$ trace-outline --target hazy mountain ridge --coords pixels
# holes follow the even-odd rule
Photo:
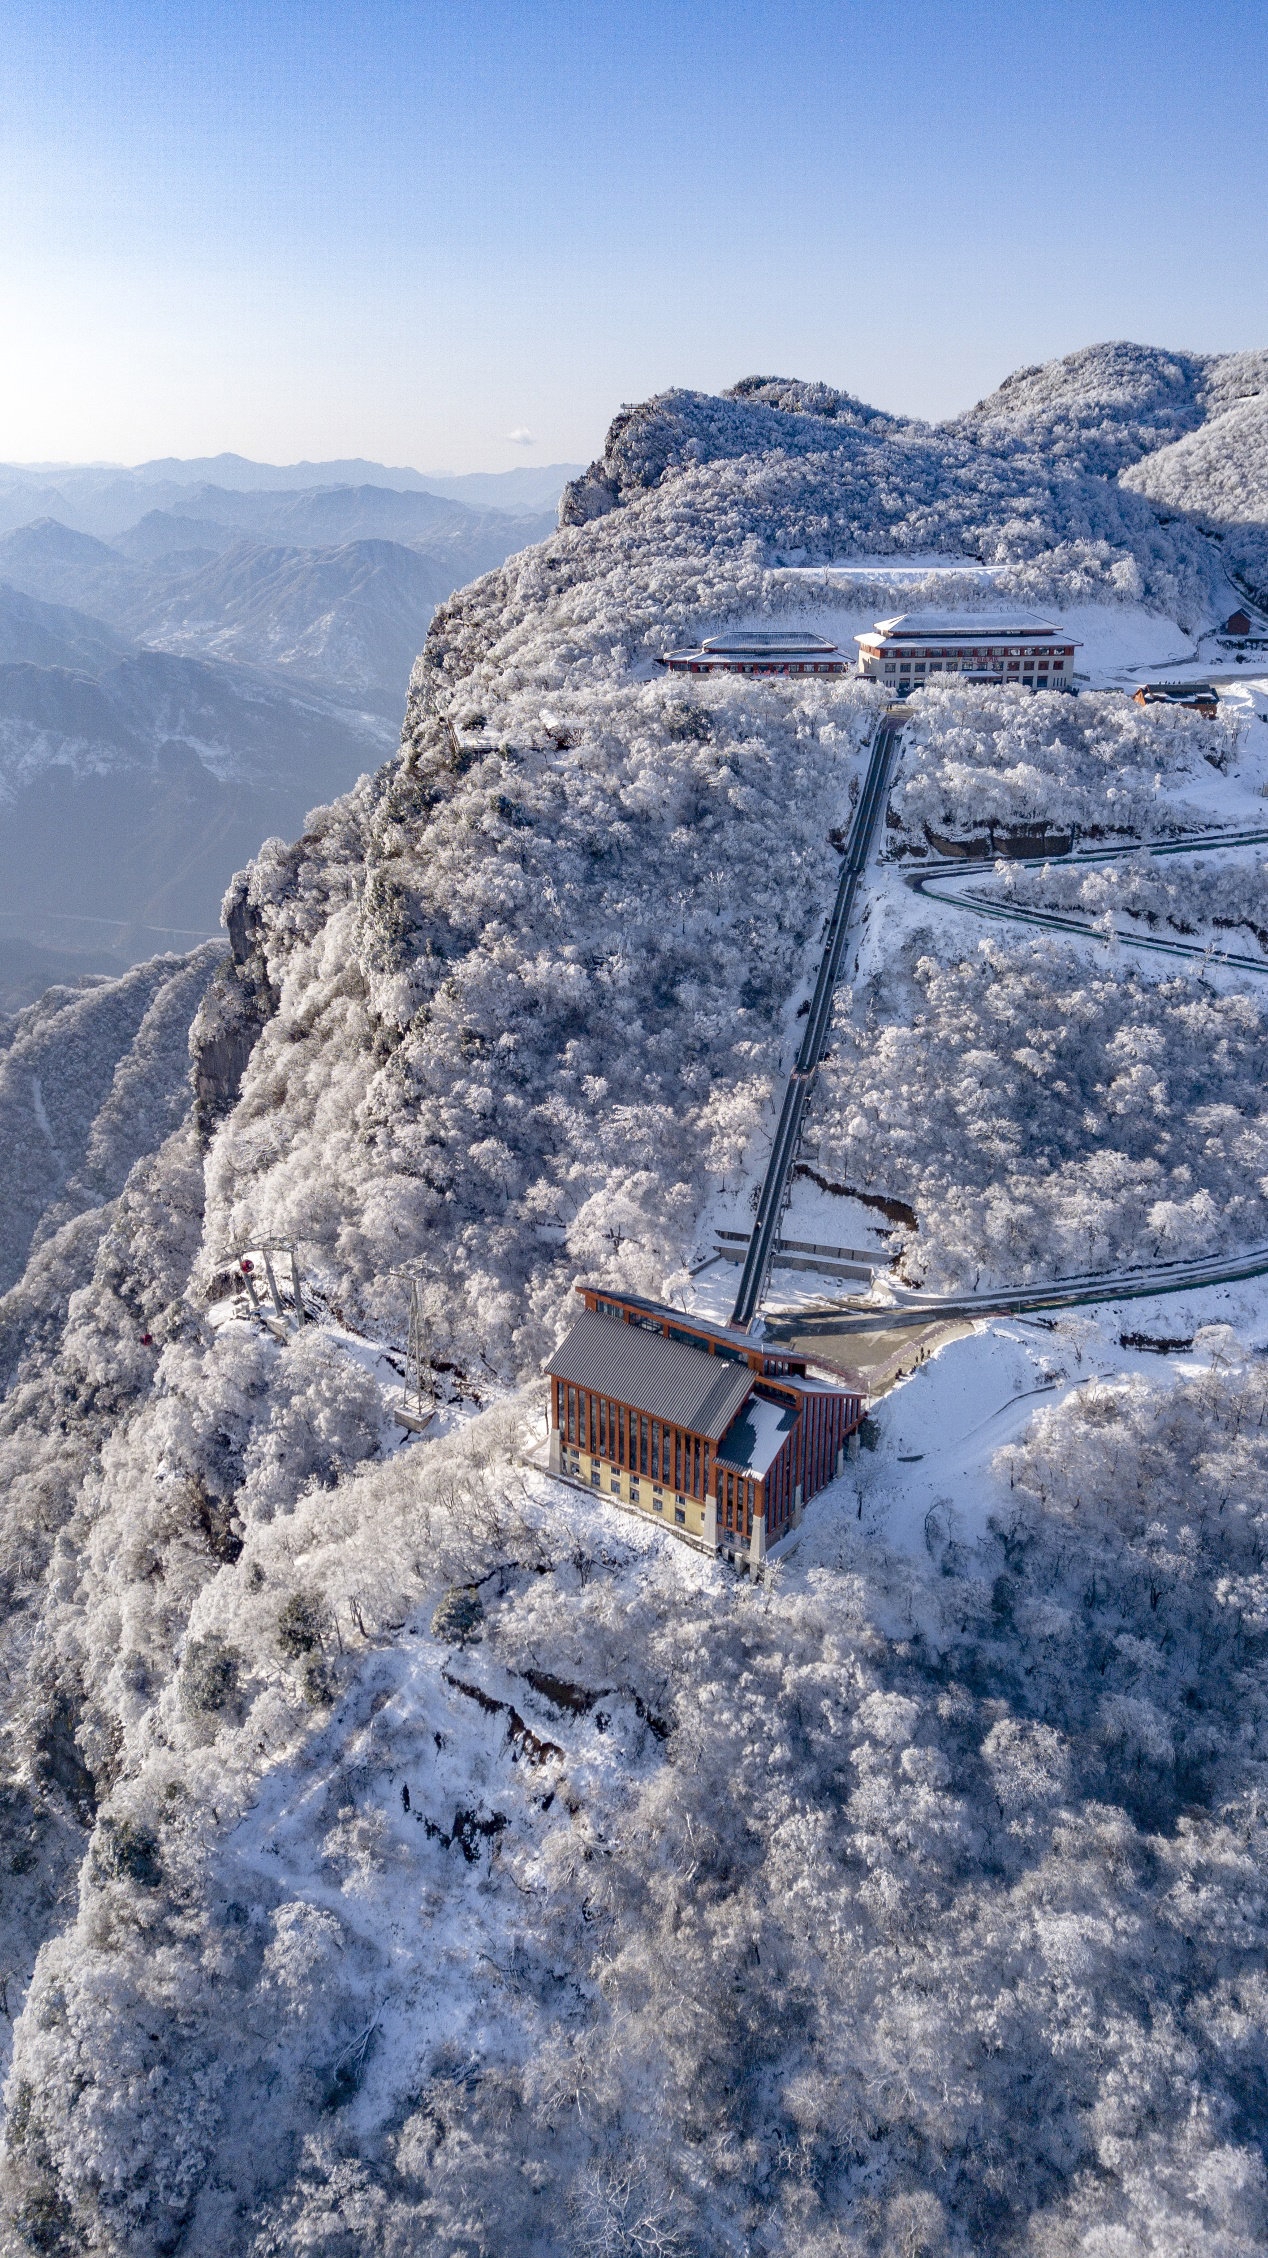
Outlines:
[[[307,809],[386,756],[396,732],[372,714],[356,715],[310,688],[235,664],[138,649],[93,668],[23,663],[0,664],[0,795],[6,806],[0,833],[0,890],[7,938],[21,932],[48,943],[144,947],[145,930],[174,939],[215,931],[226,869],[269,833],[301,825]]]
[[[431,495],[365,487],[237,493],[193,481],[179,490],[199,516],[180,517],[149,509],[116,545],[47,516],[0,535],[0,782],[10,806],[0,853],[5,939],[125,949],[167,940],[212,927],[231,870],[271,832],[294,833],[309,807],[341,791],[391,749],[413,660],[435,605],[457,585],[548,529],[551,520],[469,508]],[[117,920],[94,935],[91,920]],[[379,538],[385,526],[409,540]]]
[[[0,1029],[0,1131],[6,1154],[6,1199],[0,1243],[0,1297],[20,1279],[33,1246],[84,1209],[101,1206],[120,1192],[133,1164],[154,1147],[155,1131],[178,1126],[188,1110],[188,1028],[209,979],[223,953],[223,943],[212,942],[185,958],[157,957],[117,980],[81,992],[55,988]]]
[[[147,510],[160,505],[189,515],[189,493],[202,488],[239,495],[245,510],[272,494],[364,487],[425,500],[436,497],[480,510],[504,508],[514,515],[552,509],[574,465],[523,467],[503,473],[474,473],[431,481],[418,472],[392,469],[363,459],[273,467],[228,455],[185,461],[170,458],[132,469],[111,465],[20,466],[0,464],[0,531],[41,516],[52,515],[77,529],[110,538],[127,529]]]
[[[858,683],[678,683],[654,669],[667,643],[734,616],[778,620],[803,599],[778,558],[978,545],[1049,602],[1147,600],[1204,619],[1226,592],[1212,544],[1060,451],[1108,446],[1105,388],[1060,363],[1031,394],[1057,400],[1054,457],[871,417],[829,390],[760,378],[727,401],[676,393],[625,414],[560,531],[441,607],[414,673],[401,755],[243,872],[229,900],[230,947],[192,1021],[207,1152],[161,1080],[142,1151],[105,1219],[56,1218],[16,1288],[25,1348],[0,1419],[14,1879],[5,1929],[17,2013],[6,2169],[13,2248],[285,2258],[438,2251],[523,2258],[763,2249],[776,2258],[1254,2256],[1268,2228],[1262,2154],[1265,1389],[1259,1362],[1089,1386],[1078,1319],[1042,1339],[1052,1403],[1002,1459],[995,1517],[970,1539],[936,1496],[915,1549],[898,1553],[863,1523],[865,1481],[820,1502],[786,1582],[754,1588],[525,1475],[519,1458],[539,1416],[537,1366],[579,1271],[656,1292],[684,1258],[711,1190],[740,1183],[837,877],[835,850],[880,694]],[[1174,998],[1054,944],[997,949],[933,926],[879,941],[840,1004],[822,1126],[889,1193],[956,1178],[939,1220],[944,1256],[1027,1253],[1044,1223],[1012,1158],[1081,1162],[1091,1232],[1141,1196],[1119,1167],[1164,1133],[1207,1233],[1205,1166],[1258,1199],[1268,1045],[1256,997]],[[1139,812],[1229,755],[1220,726],[1103,697],[1026,702],[959,687],[927,698],[895,799],[900,823],[1070,806]],[[322,1307],[397,1342],[416,1279],[437,1358],[498,1404],[457,1434],[392,1455],[376,1383],[329,1323],[280,1344],[244,1323],[211,1332],[204,1294],[228,1247],[293,1236]],[[449,1587],[482,1594],[482,1639],[460,1655],[432,1619]],[[1127,423],[1169,433],[1166,372],[1127,399]]]

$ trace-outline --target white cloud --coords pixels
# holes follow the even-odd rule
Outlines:
[[[535,444],[534,437],[526,427],[518,427],[506,435],[511,443],[524,447],[530,447]]]

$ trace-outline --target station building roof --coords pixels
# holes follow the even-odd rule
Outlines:
[[[652,1417],[719,1443],[753,1389],[754,1375],[749,1368],[588,1309],[582,1313],[544,1367],[550,1376],[613,1399]]]
[[[717,1457],[725,1465],[760,1478],[766,1475],[799,1415],[799,1407],[793,1402],[774,1403],[754,1393],[742,1408],[719,1445]]]

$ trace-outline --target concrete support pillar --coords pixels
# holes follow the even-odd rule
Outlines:
[[[705,1500],[703,1538],[705,1545],[715,1552],[718,1550],[718,1508],[716,1495],[708,1494]]]
[[[799,1526],[803,1517],[803,1487],[799,1482],[795,1487],[794,1491],[792,1521],[794,1527]]]
[[[275,1312],[279,1320],[284,1320],[283,1306],[268,1250],[264,1248],[262,1255],[267,1280]]]
[[[755,1574],[762,1566],[766,1558],[766,1524],[764,1515],[759,1515],[754,1518],[752,1536],[750,1542],[750,1565]]]
[[[555,1475],[560,1475],[562,1466],[561,1451],[561,1434],[559,1428],[552,1425],[549,1434],[549,1454],[548,1459],[549,1471]]]
[[[846,1446],[848,1459],[852,1462],[858,1458],[860,1446],[858,1429],[854,1429],[848,1437]]]
[[[840,1478],[844,1470],[845,1460],[845,1447],[843,1443],[838,1448],[835,1459],[834,1468],[834,1478]]]

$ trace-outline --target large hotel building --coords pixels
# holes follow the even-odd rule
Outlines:
[[[706,1551],[757,1565],[789,1539],[808,1500],[840,1471],[847,1444],[863,1420],[861,1395],[808,1375],[805,1359],[743,1333],[634,1297],[580,1285],[583,1310],[548,1362],[550,1471],[614,1502],[643,1512]]]
[[[1074,653],[1080,646],[1064,632],[1026,614],[990,615],[915,613],[878,622],[872,630],[855,638],[860,650],[859,676],[879,681],[901,696],[949,674],[981,684],[998,684],[1036,689],[1072,689]]]

